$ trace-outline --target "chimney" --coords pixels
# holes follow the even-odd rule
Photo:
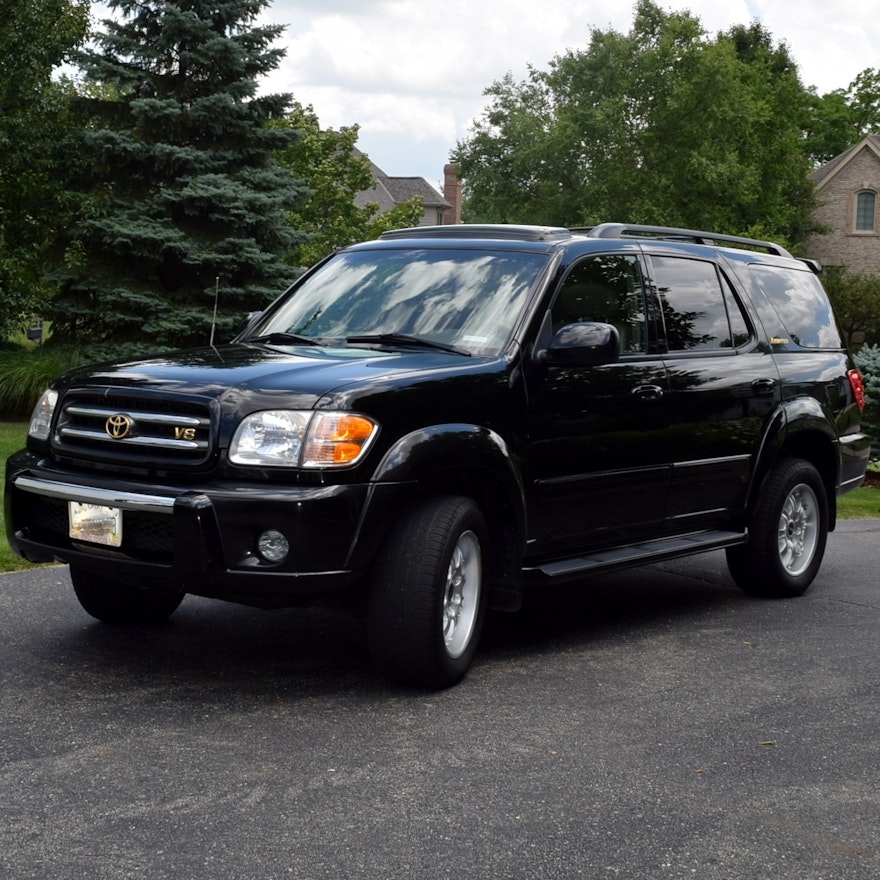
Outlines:
[[[453,206],[445,212],[443,219],[443,224],[461,224],[461,185],[458,176],[458,168],[453,164],[448,164],[444,166],[444,198]]]

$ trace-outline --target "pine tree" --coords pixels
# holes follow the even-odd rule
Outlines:
[[[284,28],[255,24],[269,0],[110,0],[108,6],[118,14],[95,37],[96,49],[79,57],[88,96],[79,100],[84,123],[71,152],[71,187],[82,195],[79,219],[69,231],[59,263],[60,290],[51,310],[54,340],[86,347],[93,354],[126,354],[209,342],[216,291],[218,298],[217,340],[229,339],[248,311],[262,308],[290,282],[291,270],[282,260],[298,236],[286,221],[308,190],[275,160],[276,152],[295,143],[296,131],[268,124],[283,117],[293,98],[287,94],[257,96],[258,78],[277,67],[284,51],[271,47]]]

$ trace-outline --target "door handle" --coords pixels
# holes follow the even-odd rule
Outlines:
[[[631,392],[633,396],[637,397],[641,400],[648,401],[655,401],[663,398],[663,389],[657,385],[648,384],[634,387]]]
[[[752,381],[752,387],[755,393],[761,395],[772,395],[776,384],[772,378],[758,378]]]

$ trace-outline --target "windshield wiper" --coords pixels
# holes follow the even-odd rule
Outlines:
[[[389,332],[380,334],[362,334],[345,337],[346,343],[354,345],[373,343],[393,347],[408,346],[441,351],[471,357],[471,352],[457,346],[421,337],[400,333]]]
[[[274,332],[268,334],[244,340],[245,343],[259,344],[262,343],[273,345],[281,345],[286,344],[319,346],[323,344],[321,340],[314,338],[286,332]]]

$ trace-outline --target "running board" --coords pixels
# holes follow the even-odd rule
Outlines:
[[[524,567],[523,572],[527,582],[563,581],[597,573],[633,567],[724,548],[744,543],[748,533],[744,531],[727,531],[713,530],[659,539],[532,566]]]

